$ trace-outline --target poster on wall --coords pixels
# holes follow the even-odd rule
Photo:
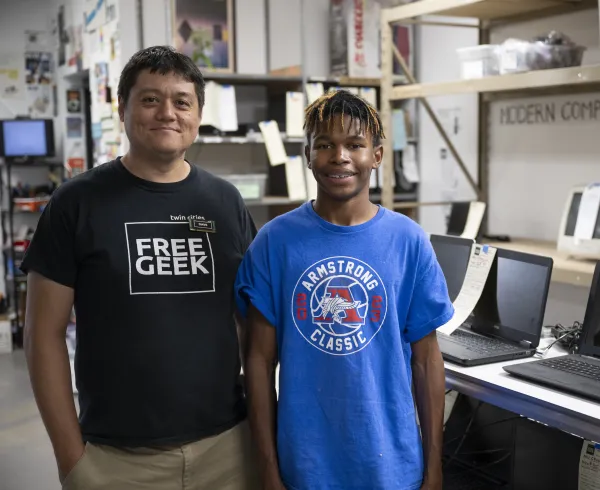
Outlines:
[[[27,85],[27,99],[29,114],[31,118],[52,118],[54,115],[54,109],[52,87],[49,85]]]
[[[216,0],[200,2],[196,0],[172,0],[174,23],[173,27],[174,43],[176,50],[192,58],[197,65],[211,71],[234,72],[234,37],[233,14],[233,0]]]
[[[22,76],[22,57],[19,56],[13,53],[0,53],[0,99],[20,99],[24,98],[24,90]]]
[[[52,57],[51,53],[41,52],[27,52],[25,55],[25,80],[28,85],[38,84],[43,85],[48,85],[53,83],[52,66]]]
[[[82,108],[81,99],[81,94],[80,90],[76,89],[67,89],[66,94],[67,113],[80,113]]]

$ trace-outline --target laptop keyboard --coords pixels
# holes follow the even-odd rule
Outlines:
[[[566,357],[550,358],[543,361],[538,361],[542,364],[548,367],[561,371],[574,374],[595,380],[600,382],[600,366],[585,362],[576,358]]]
[[[515,346],[490,338],[471,334],[462,330],[458,329],[451,335],[446,338],[466,347],[476,352],[484,354],[487,353],[497,353],[512,352],[518,350]]]

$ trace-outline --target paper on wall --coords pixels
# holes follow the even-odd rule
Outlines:
[[[286,92],[286,133],[288,137],[304,137],[304,132],[303,128],[304,120],[304,94],[301,92]]]
[[[0,99],[24,99],[24,74],[22,66],[23,62],[23,58],[14,53],[0,53]]]
[[[475,308],[481,296],[496,253],[496,249],[487,245],[473,244],[468,266],[462,288],[454,302],[455,313],[451,320],[437,330],[443,334],[450,335],[466,321]]]
[[[324,94],[324,88],[323,83],[319,82],[314,83],[307,83],[306,88],[308,103],[310,105],[321,96]]]
[[[463,238],[471,239],[475,240],[478,236],[479,232],[486,208],[486,204],[478,201],[470,202],[470,205],[466,224],[461,236]]]
[[[593,238],[594,230],[600,207],[600,182],[587,186],[583,193],[580,204],[574,234],[575,239],[579,239],[588,240]]]
[[[595,443],[584,439],[580,457],[578,490],[600,490],[600,444]]]
[[[263,136],[267,151],[268,156],[271,166],[275,166],[285,164],[288,159],[277,122],[273,120],[271,121],[263,121],[259,123],[260,130]]]
[[[286,180],[289,199],[295,201],[302,201],[307,199],[307,195],[305,181],[305,176],[303,160],[301,156],[289,156],[287,161],[285,164]]]

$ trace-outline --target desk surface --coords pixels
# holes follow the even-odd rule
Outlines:
[[[446,361],[446,383],[448,387],[464,394],[545,424],[594,441],[600,441],[600,404],[550,388],[523,380],[510,375],[502,369],[505,365],[529,362],[537,358],[512,361],[465,368]],[[547,358],[565,354],[556,346],[548,352]]]
[[[554,260],[553,266],[552,281],[590,288],[596,261],[570,258],[566,253],[558,251],[555,243],[527,240],[516,239],[510,242],[487,242],[490,246],[550,257]]]

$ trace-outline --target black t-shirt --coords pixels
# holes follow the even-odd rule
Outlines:
[[[182,182],[162,184],[146,181],[132,175],[118,159],[87,172],[59,186],[42,215],[22,266],[23,271],[35,271],[58,283],[74,288],[77,334],[75,369],[80,406],[80,424],[85,441],[122,446],[156,445],[188,442],[223,432],[239,423],[246,415],[243,393],[239,380],[240,369],[239,348],[234,319],[234,283],[239,263],[256,233],[256,229],[239,193],[233,185],[192,165],[190,174]]]

